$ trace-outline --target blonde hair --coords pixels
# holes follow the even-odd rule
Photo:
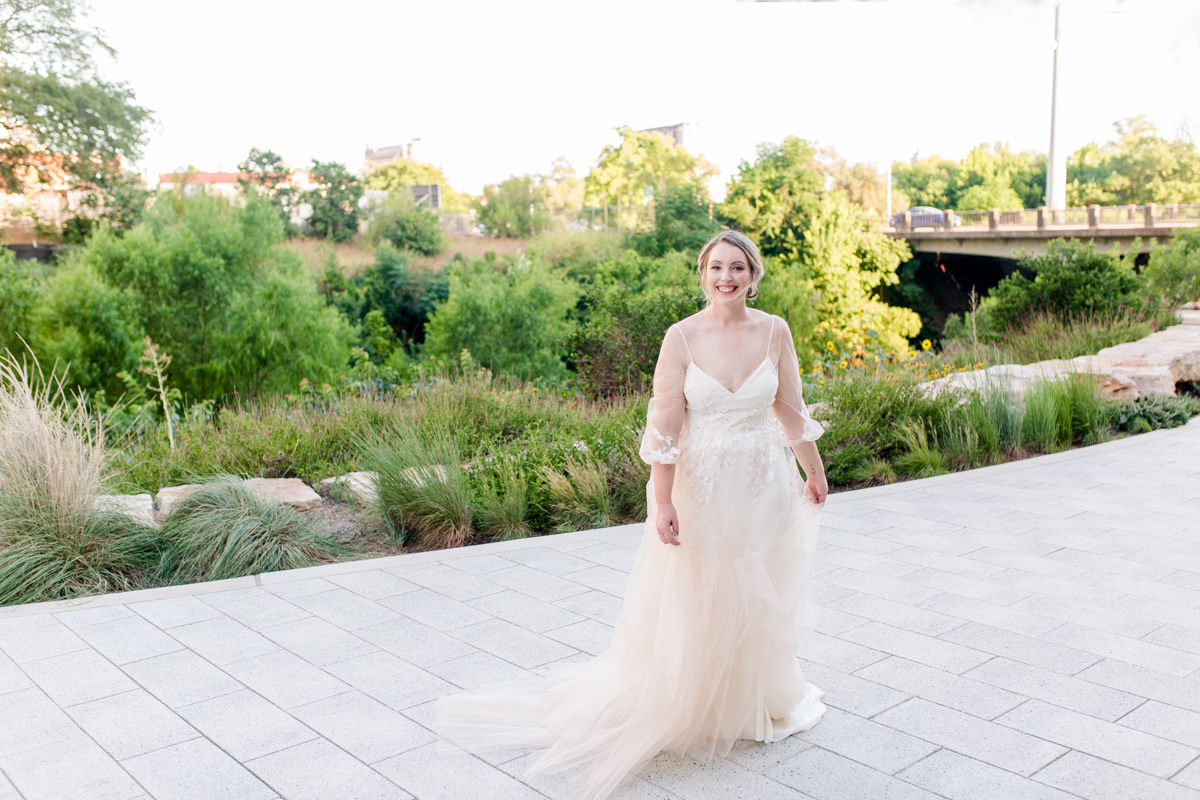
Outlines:
[[[751,274],[751,280],[746,293],[747,300],[754,300],[758,295],[758,285],[765,273],[764,263],[756,244],[744,233],[734,230],[724,230],[715,235],[701,248],[697,262],[701,286],[707,300],[711,304],[712,298],[704,277],[712,251],[720,242],[726,242],[739,248],[745,254]]]

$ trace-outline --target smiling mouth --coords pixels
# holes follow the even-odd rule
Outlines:
[[[718,292],[725,294],[731,294],[737,291],[737,287],[735,286],[722,285],[716,287]]]

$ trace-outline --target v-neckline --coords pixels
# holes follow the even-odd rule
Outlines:
[[[762,368],[764,364],[770,363],[769,355],[764,357],[757,367],[746,377],[736,390],[731,390],[717,379],[697,365],[694,360],[690,361],[689,368],[694,367],[702,374],[707,377],[732,397],[737,395]]]

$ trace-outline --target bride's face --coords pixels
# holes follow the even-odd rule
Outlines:
[[[752,276],[747,257],[740,247],[723,241],[717,244],[710,254],[704,278],[708,292],[714,304],[744,303],[746,299],[746,290],[751,282]]]

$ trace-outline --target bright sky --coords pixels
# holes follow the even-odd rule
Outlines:
[[[251,147],[276,150],[295,168],[315,158],[361,167],[365,145],[383,146],[421,138],[420,158],[442,165],[453,187],[474,193],[513,174],[548,172],[552,160],[563,155],[584,175],[620,124],[641,128],[695,122],[690,146],[723,170],[716,193],[759,144],[795,135],[833,146],[852,161],[884,162],[933,152],[959,158],[978,142],[1004,140],[1017,149],[1048,150],[1054,9],[1051,0],[893,0],[889,2],[754,3],[725,0],[606,0],[600,3],[533,0],[203,0],[93,0],[93,18],[119,52],[118,62],[104,65],[105,77],[127,81],[158,120],[140,167],[154,183],[159,173],[190,164],[204,170],[233,170]],[[1090,140],[1107,141],[1117,120],[1144,113],[1167,134],[1188,122],[1200,138],[1200,3],[1195,0],[1065,0],[1061,56],[1062,136],[1071,150]]]

